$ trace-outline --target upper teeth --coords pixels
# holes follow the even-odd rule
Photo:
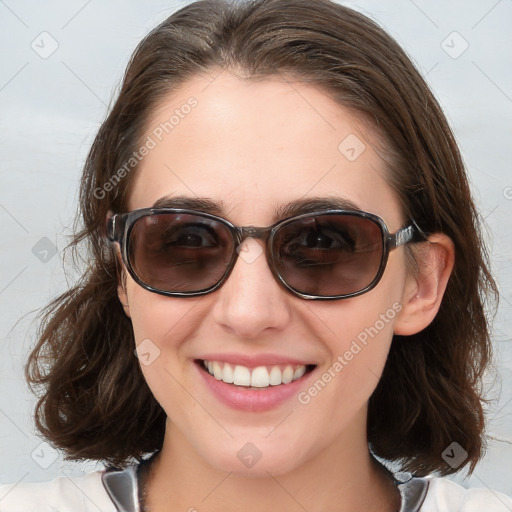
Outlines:
[[[242,386],[263,387],[274,386],[282,384],[287,384],[298,379],[303,376],[306,371],[306,365],[285,365],[282,370],[280,366],[270,366],[272,367],[261,366],[251,369],[241,365],[232,365],[226,362],[209,361],[203,360],[203,364],[210,374],[214,376],[217,380],[221,380],[226,383]]]

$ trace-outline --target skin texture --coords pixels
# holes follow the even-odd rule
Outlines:
[[[149,386],[168,416],[164,447],[153,467],[148,482],[148,503],[152,511],[196,508],[201,511],[320,510],[399,510],[398,496],[385,475],[374,466],[369,455],[366,434],[367,403],[381,374],[394,333],[412,334],[426,327],[436,314],[453,264],[453,245],[445,235],[436,235],[416,249],[421,271],[419,276],[407,275],[403,246],[391,252],[383,278],[375,289],[358,297],[337,301],[307,301],[291,295],[274,280],[263,254],[249,263],[240,257],[226,283],[213,293],[197,298],[171,298],[148,292],[127,276],[126,288],[119,284],[119,297],[131,319],[137,344],[148,338],[161,352],[151,365],[141,367]],[[212,80],[212,76],[196,76],[159,105],[148,125],[147,135],[193,95],[199,104],[142,160],[129,195],[129,210],[148,207],[164,195],[209,198],[223,204],[223,216],[238,226],[274,224],[274,208],[303,197],[343,197],[382,217],[392,233],[405,225],[394,193],[385,180],[386,166],[373,149],[377,138],[361,119],[339,106],[318,88],[277,78],[246,82],[226,70]],[[194,360],[209,353],[272,354],[297,358],[318,366],[304,383],[304,391],[319,378],[365,329],[373,324],[397,303],[402,309],[307,405],[300,404],[296,397],[269,411],[254,413],[235,410],[217,401],[198,376]],[[337,148],[349,134],[355,134],[367,147],[357,159],[351,162]],[[236,455],[248,441],[258,448],[262,458],[249,469]]]

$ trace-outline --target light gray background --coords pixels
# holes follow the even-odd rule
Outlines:
[[[67,287],[60,251],[65,247],[75,209],[81,168],[90,143],[106,113],[133,48],[150,29],[187,2],[74,0],[70,1],[0,0],[0,46],[2,50],[0,73],[0,382],[0,483],[49,480],[61,474],[79,475],[97,466],[65,462],[35,435],[31,415],[35,401],[23,381],[23,362],[35,338],[35,312]],[[511,347],[512,271],[512,174],[510,169],[512,133],[511,32],[512,8],[511,0],[436,1],[416,0],[364,0],[344,3],[372,16],[402,44],[428,80],[455,130],[468,170],[476,199],[489,227],[492,261],[502,295],[494,333],[499,378],[491,390],[493,399],[489,412],[489,434],[493,436],[487,455],[465,486],[487,486],[512,494],[512,351]],[[58,48],[50,55],[46,54],[58,43]],[[52,254],[53,245],[59,253]]]

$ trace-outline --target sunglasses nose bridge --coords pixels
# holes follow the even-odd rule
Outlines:
[[[268,227],[247,226],[245,227],[236,227],[235,236],[235,244],[234,249],[236,253],[239,253],[239,248],[242,243],[248,238],[259,239],[264,242],[264,251],[267,255],[267,263],[271,265],[268,243],[272,226]],[[236,262],[232,261],[233,266]],[[237,259],[235,256],[235,260]]]
[[[269,240],[273,227],[274,226],[263,227],[251,226],[239,227],[235,226],[232,230],[234,237],[235,245],[233,248],[234,253],[231,260],[229,269],[223,280],[225,280],[229,276],[239,258],[244,250],[241,249],[241,245],[247,238],[259,239],[264,242],[263,254],[270,269],[270,270],[279,283],[280,279],[274,266],[272,252],[269,245]],[[247,262],[251,262],[261,253],[253,248],[252,251],[252,255],[245,255],[241,257]]]
[[[237,245],[240,245],[245,239],[250,238],[257,238],[263,240],[265,244],[267,243],[271,229],[271,227],[265,227],[248,226],[237,228],[236,235],[236,239]]]

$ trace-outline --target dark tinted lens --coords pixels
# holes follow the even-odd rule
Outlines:
[[[297,220],[285,225],[276,234],[274,240],[274,251],[276,267],[279,273],[289,286],[302,293],[327,297],[355,293],[362,290],[372,283],[378,273],[383,255],[383,236],[380,226],[372,220],[354,215],[330,215],[326,214]]]
[[[142,217],[133,225],[129,240],[128,255],[132,268],[141,281],[154,288],[165,291],[180,292],[195,292],[212,287],[220,280],[226,271],[233,252],[233,241],[227,226],[211,219],[197,215],[164,213]]]

